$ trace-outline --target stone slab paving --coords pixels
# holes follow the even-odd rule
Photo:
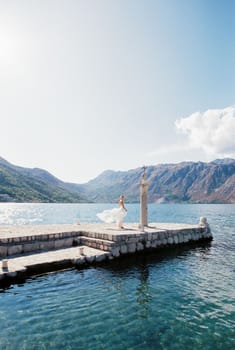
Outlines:
[[[139,227],[138,223],[126,223],[124,229],[117,228],[115,224],[85,223],[80,224],[58,225],[40,225],[8,226],[0,226],[0,252],[2,257],[2,261],[0,265],[0,280],[7,278],[13,278],[21,274],[27,276],[33,268],[40,270],[43,266],[49,270],[53,265],[67,265],[73,266],[102,261],[102,260],[116,258],[123,254],[134,253],[141,250],[151,249],[184,243],[202,240],[211,240],[212,236],[208,224],[203,221],[198,224],[151,223],[142,230]],[[8,267],[4,268],[5,260],[7,260]]]
[[[8,268],[4,269],[0,265],[0,280],[6,276],[11,277],[15,277],[19,271],[23,273],[29,268],[33,268],[33,267],[47,264],[51,264],[67,262],[71,261],[72,265],[80,265],[86,262],[101,261],[110,255],[108,252],[104,252],[100,250],[84,246],[74,247],[38,253],[36,254],[25,255],[16,257],[10,257],[7,259],[8,263]],[[81,252],[81,247],[82,249],[82,255]]]
[[[80,225],[76,224],[61,224],[59,225],[16,225],[6,226],[4,225],[0,226],[0,239],[6,238],[21,237],[28,236],[32,236],[48,234],[54,234],[62,232],[71,232],[75,231],[75,232],[80,230]]]
[[[48,225],[30,225],[0,226],[0,239],[8,238],[12,238],[43,235],[50,234],[76,232],[91,232],[108,233],[114,235],[126,234],[129,235],[139,233],[144,233],[139,228],[137,223],[126,223],[124,229],[120,229],[115,226],[115,224],[84,223],[82,224],[70,224]],[[181,230],[189,228],[196,228],[200,226],[196,225],[171,223],[150,223],[148,227],[145,227],[144,232],[155,232],[161,230]]]

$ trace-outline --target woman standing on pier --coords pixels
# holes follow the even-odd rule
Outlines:
[[[104,210],[103,212],[96,214],[98,218],[107,223],[111,223],[116,222],[118,227],[118,228],[123,229],[123,220],[127,213],[127,210],[124,203],[124,195],[121,195],[119,201],[119,206],[118,208],[114,208],[110,210]]]

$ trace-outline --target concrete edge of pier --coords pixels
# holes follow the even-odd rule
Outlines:
[[[4,226],[0,227],[0,267],[0,285],[6,283],[13,283],[31,276],[39,274],[63,269],[89,265],[111,260],[115,258],[119,258],[124,255],[143,251],[154,250],[186,244],[210,241],[213,239],[210,228],[205,218],[203,218],[198,225],[166,223],[151,223],[146,227],[141,227],[137,224],[126,224],[125,229],[121,230],[109,224],[40,225],[38,226]]]

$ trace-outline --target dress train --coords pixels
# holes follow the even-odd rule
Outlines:
[[[115,223],[122,222],[127,213],[125,209],[122,207],[118,208],[114,208],[110,210],[105,210],[102,212],[95,215],[101,220],[106,223],[112,223],[117,222]]]

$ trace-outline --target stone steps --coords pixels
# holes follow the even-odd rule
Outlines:
[[[101,261],[105,259],[112,259],[127,254],[150,249],[160,249],[165,247],[194,242],[199,241],[208,241],[212,240],[212,236],[208,223],[200,223],[196,225],[167,223],[155,223],[151,224],[142,231],[139,229],[138,224],[125,224],[125,230],[120,230],[107,224],[60,225],[32,226],[0,227],[0,257],[2,261],[0,264],[0,279],[11,278],[22,275],[26,276],[31,274],[32,272],[37,273],[42,270],[46,272],[58,269],[76,266]],[[5,267],[7,263],[7,270]]]
[[[102,234],[96,234],[96,236],[101,238],[93,238],[94,234],[89,232],[85,233],[86,235],[81,236],[81,232],[65,232],[67,233],[49,234],[44,234],[33,236],[29,236],[8,238],[0,239],[0,257],[3,257],[36,252],[54,250],[72,247],[75,246],[86,245],[86,246],[105,251],[110,251],[112,247],[115,243],[114,241],[102,239],[102,237],[111,238],[111,236]]]
[[[161,227],[150,227],[144,232],[128,229],[124,231],[119,231],[112,233],[107,229],[99,232],[88,227],[87,231],[81,230],[80,231],[76,225],[77,231],[73,230],[66,231],[35,234],[31,234],[19,236],[0,237],[0,258],[22,254],[28,254],[36,252],[54,250],[72,247],[74,246],[85,245],[92,248],[107,251],[114,252],[114,256],[119,256],[119,254],[132,253],[139,250],[174,244],[186,243],[191,241],[195,241],[212,237],[210,232],[199,226],[189,227],[181,225],[178,229],[177,225],[171,229],[171,227],[167,229],[163,226],[158,225]]]
[[[113,241],[96,238],[92,238],[88,236],[82,236],[78,238],[79,244],[98,249],[105,251],[111,251],[113,246],[115,245],[115,242]]]

